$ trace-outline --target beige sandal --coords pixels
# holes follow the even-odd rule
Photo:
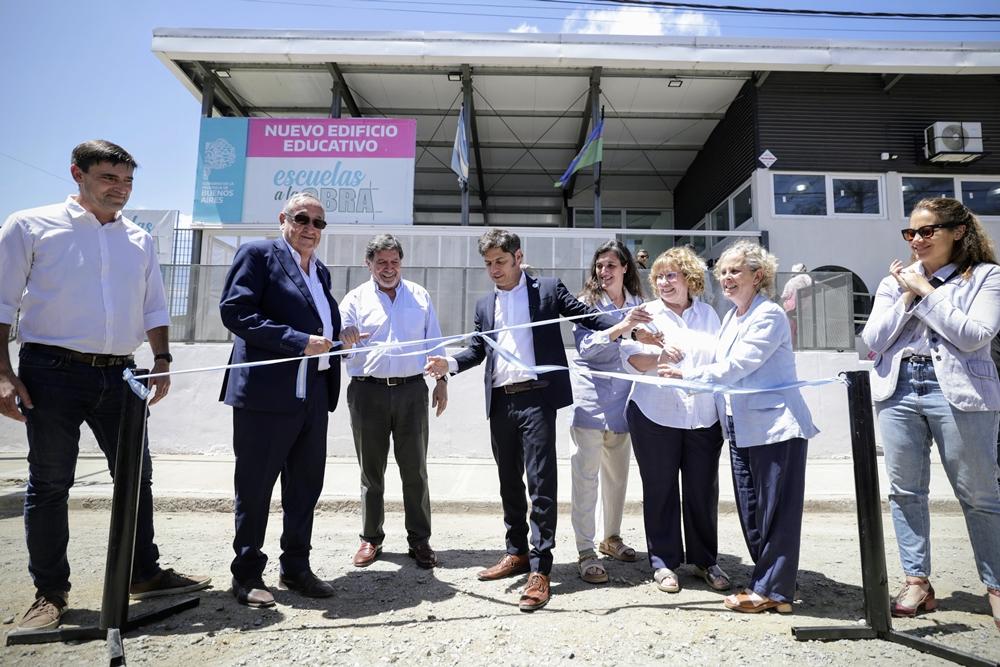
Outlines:
[[[585,582],[593,584],[605,583],[609,581],[609,577],[604,566],[593,552],[589,552],[579,556],[578,565],[580,576]]]
[[[1000,589],[996,589],[988,588],[987,598],[991,608],[993,619],[998,631],[1000,631]]]
[[[599,550],[600,552],[617,560],[625,562],[635,562],[638,558],[635,549],[626,545],[620,536],[615,535],[607,538],[599,544]]]

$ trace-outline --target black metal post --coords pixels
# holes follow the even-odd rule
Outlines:
[[[869,375],[867,371],[845,372],[848,385],[848,395],[861,559],[862,583],[866,625],[860,626],[792,627],[792,635],[799,641],[819,640],[824,641],[847,639],[880,639],[907,646],[959,664],[980,667],[997,667],[998,663],[990,661],[913,636],[892,630],[878,473]]]
[[[146,400],[132,391],[127,382],[123,382],[123,404],[115,465],[114,484],[103,595],[99,626],[72,627],[38,631],[14,631],[7,634],[6,645],[27,644],[104,639],[108,642],[108,662],[112,665],[125,664],[125,657],[121,634],[145,624],[157,621],[198,605],[199,598],[191,597],[164,608],[130,618],[128,605],[145,441],[146,415]],[[144,369],[133,371],[137,375],[143,375],[149,372]],[[145,380],[139,380],[144,387],[148,384]]]

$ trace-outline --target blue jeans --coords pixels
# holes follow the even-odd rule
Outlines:
[[[943,394],[930,361],[904,361],[901,365],[896,389],[891,398],[876,403],[890,486],[889,499],[902,567],[907,576],[927,577],[931,574],[930,533],[928,501],[931,439],[935,440],[946,473],[963,510],[980,578],[989,587],[1000,588],[1000,491],[997,484],[997,455],[996,448],[999,412],[995,411],[963,412],[950,405]]]
[[[86,423],[92,431],[107,460],[109,470],[113,476],[124,387],[122,376],[123,366],[98,368],[72,361],[57,353],[21,347],[18,374],[31,396],[34,408],[26,411],[29,473],[24,505],[25,532],[29,558],[29,572],[39,593],[69,591],[70,566],[66,555],[69,538],[68,515],[68,494],[74,482],[81,424]],[[153,541],[151,465],[148,443],[143,443],[143,467],[140,488],[133,569],[133,581],[142,581],[158,574],[158,550]]]

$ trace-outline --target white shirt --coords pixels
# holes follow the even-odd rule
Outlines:
[[[347,374],[352,377],[369,376],[384,378],[422,375],[427,355],[397,356],[401,354],[425,350],[436,343],[420,346],[405,346],[383,351],[364,351],[364,346],[374,343],[393,343],[441,337],[440,327],[428,291],[414,282],[401,279],[397,287],[394,301],[380,289],[373,278],[348,293],[341,302],[340,309],[343,327],[354,326],[362,333],[371,335],[356,348],[359,352],[345,356]],[[433,354],[442,354],[440,347]]]
[[[494,328],[500,328],[528,324],[530,320],[526,279],[526,274],[522,271],[519,284],[510,290],[495,289]],[[509,352],[527,366],[535,366],[535,358],[533,344],[532,329],[527,327],[499,332],[495,341],[501,349]],[[519,368],[496,354],[492,382],[494,388],[525,381],[537,379],[537,375]]]
[[[307,273],[302,269],[301,256],[283,236],[286,245],[293,257],[296,265],[302,276],[319,313],[323,330],[322,336],[328,340],[332,340],[333,329],[332,320],[332,315],[327,295],[318,274],[318,261],[314,254],[310,257],[309,264],[311,270]],[[330,357],[323,356],[318,359],[318,371],[323,371],[330,368]]]
[[[657,330],[663,333],[665,343],[680,348],[685,356],[677,366],[681,369],[691,369],[713,362],[715,358],[716,335],[721,325],[720,319],[713,308],[696,297],[692,297],[692,304],[679,316],[671,310],[659,299],[648,302],[646,308]],[[630,398],[648,419],[662,426],[687,429],[710,427],[718,421],[718,413],[712,393],[689,393],[681,389],[635,382]],[[634,374],[642,374],[627,361],[630,356],[636,354],[659,354],[659,348],[624,339],[620,345],[623,368]],[[652,376],[657,375],[655,367],[644,374]]]
[[[21,312],[18,336],[20,341],[58,346],[86,353],[123,355],[132,354],[145,339],[148,330],[170,324],[163,284],[152,236],[118,213],[114,221],[103,225],[71,196],[63,203],[20,211],[10,215],[0,233],[0,324],[13,324],[19,307]]]

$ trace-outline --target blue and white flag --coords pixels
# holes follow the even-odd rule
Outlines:
[[[464,103],[460,108],[451,161],[451,169],[457,174],[459,183],[464,187],[468,181],[469,171],[468,144],[466,132],[465,114]]]
[[[578,153],[571,162],[559,180],[554,183],[554,187],[565,188],[573,174],[585,167],[601,162],[603,158],[603,127],[604,119],[602,110],[602,117],[593,129]]]

